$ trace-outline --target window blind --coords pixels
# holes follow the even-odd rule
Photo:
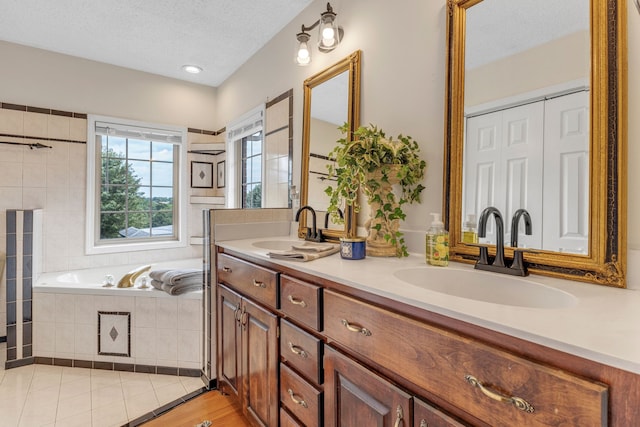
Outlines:
[[[164,142],[176,144],[182,143],[182,133],[177,131],[167,129],[151,128],[115,123],[101,122],[95,121],[95,133],[98,135],[102,135],[112,137],[118,137],[159,142]]]

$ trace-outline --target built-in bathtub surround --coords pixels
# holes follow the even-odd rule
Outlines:
[[[41,267],[42,210],[21,210],[11,209],[6,212],[6,292],[7,346],[6,367],[13,367],[31,363],[33,355],[32,301],[32,285],[39,275]]]
[[[112,275],[116,281],[139,264],[110,267],[42,274],[34,287],[33,293],[34,355],[36,363],[79,367],[134,371],[138,372],[195,376],[200,376],[202,363],[202,291],[185,293],[179,296],[173,296],[150,287],[140,288],[143,276],[130,288],[104,287],[103,283],[107,275]],[[201,258],[152,264],[152,270],[168,268],[198,268],[202,266]]]

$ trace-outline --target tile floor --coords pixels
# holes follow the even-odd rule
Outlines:
[[[120,426],[202,387],[203,383],[199,378],[99,370],[40,365],[32,365],[4,370],[4,365],[6,358],[6,343],[0,343],[0,427],[44,426],[49,427],[99,427]]]

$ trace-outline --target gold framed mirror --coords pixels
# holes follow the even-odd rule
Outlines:
[[[340,237],[356,235],[356,216],[350,206],[343,208],[344,224],[335,224],[325,215],[330,200],[324,191],[330,183],[327,179],[328,173],[326,166],[332,160],[327,156],[342,135],[337,128],[348,122],[350,129],[349,136],[359,127],[360,111],[360,69],[361,51],[358,50],[335,64],[305,80],[304,84],[303,141],[300,206],[311,206],[316,212],[316,224],[327,241],[338,241]],[[298,234],[302,239],[311,225],[310,216],[305,209],[300,216]]]
[[[487,60],[489,53],[478,54],[476,45],[493,46],[491,42],[473,43],[469,37],[477,37],[482,30],[469,33],[470,28],[489,29],[493,23],[484,21],[481,25],[471,20],[483,15],[473,9],[493,6],[517,8],[508,13],[496,9],[484,15],[503,20],[492,26],[501,27],[505,20],[517,20],[516,14],[522,15],[528,1],[532,1],[531,14],[523,16],[523,21],[532,20],[536,9],[565,7],[564,2],[546,1],[542,7],[537,0],[518,2],[495,0],[447,0],[447,79],[445,113],[445,152],[443,213],[450,236],[450,260],[472,263],[480,253],[477,245],[464,243],[462,239],[463,224],[468,214],[479,215],[484,207],[498,203],[499,196],[510,200],[504,204],[505,224],[511,223],[511,213],[520,208],[536,208],[539,203],[553,214],[532,218],[532,225],[549,234],[575,233],[581,235],[584,243],[578,248],[567,249],[562,245],[532,244],[524,256],[532,273],[625,288],[626,258],[626,196],[627,192],[626,153],[626,0],[596,0],[578,2],[585,7],[586,33],[585,63],[589,67],[581,85],[586,105],[581,108],[588,132],[584,139],[583,159],[575,164],[585,172],[578,177],[566,163],[553,163],[543,156],[540,162],[544,183],[535,189],[543,194],[540,201],[526,206],[519,206],[514,197],[497,194],[496,186],[490,187],[492,191],[479,191],[469,197],[468,187],[483,188],[478,165],[483,162],[472,154],[484,147],[485,139],[479,142],[475,133],[479,129],[470,120],[480,111],[487,112],[506,111],[516,99],[531,101],[534,96],[545,102],[564,92],[575,92],[575,75],[570,85],[574,89],[567,91],[568,83],[548,82],[542,87],[527,87],[525,96],[519,93],[502,93],[489,102],[484,97],[480,108],[469,101],[478,85],[472,80],[480,75],[479,68],[471,68],[472,61]],[[506,173],[496,174],[497,169],[492,166],[484,171],[492,182],[506,181],[506,186],[515,186]],[[548,175],[560,175],[551,185],[556,187],[554,197],[563,199],[545,199]],[[576,181],[584,180],[584,186],[578,191],[583,208],[576,207],[576,182],[569,183],[570,178]],[[507,85],[504,76],[497,76],[499,85],[493,86],[484,80],[483,89],[503,88]],[[557,10],[552,12],[556,16],[574,15],[576,11]],[[521,76],[527,71],[521,66],[518,72],[511,71],[508,77]],[[548,66],[528,62],[527,67],[541,70]],[[518,129],[504,126],[505,119],[500,119],[505,134]],[[507,247],[504,251],[508,257],[513,257],[513,248]],[[519,174],[521,182],[529,180],[529,175]],[[545,27],[534,31],[547,34],[547,21]],[[557,214],[570,209],[573,216]],[[570,156],[556,153],[556,157],[564,159]],[[517,39],[502,33],[501,38]],[[514,168],[502,167],[513,173]]]

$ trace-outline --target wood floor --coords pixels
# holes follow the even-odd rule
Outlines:
[[[212,421],[212,427],[251,427],[242,414],[240,408],[230,396],[222,395],[218,390],[212,390],[197,397],[144,424],[143,427],[193,427],[207,420]]]

